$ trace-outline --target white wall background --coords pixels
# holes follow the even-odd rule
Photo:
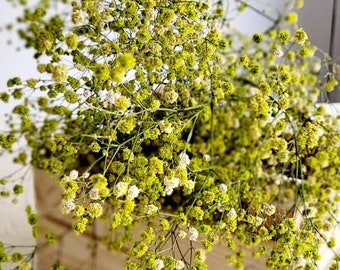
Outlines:
[[[336,0],[305,0],[305,4],[304,8],[298,11],[299,13],[300,24],[309,34],[310,40],[324,51],[330,53],[331,40],[332,16],[333,10],[335,13],[335,29],[333,37],[334,41],[333,43],[334,49],[332,57],[340,65],[340,1]],[[340,102],[340,87],[338,87],[338,90],[333,92],[329,94],[329,98],[334,102]]]

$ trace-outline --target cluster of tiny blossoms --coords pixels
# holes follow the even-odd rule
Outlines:
[[[337,88],[337,77],[332,72],[330,59],[316,57],[317,49],[309,42],[307,33],[297,25],[297,15],[293,12],[278,18],[268,31],[245,37],[230,26],[228,9],[223,1],[118,0],[114,1],[81,0],[64,3],[70,12],[49,16],[48,0],[27,11],[20,19],[23,27],[19,32],[27,47],[34,48],[38,61],[37,68],[45,79],[27,79],[13,78],[8,81],[8,91],[0,93],[1,101],[18,100],[10,118],[10,132],[0,134],[0,149],[11,151],[18,139],[24,137],[31,152],[31,165],[60,176],[59,183],[62,193],[60,211],[71,218],[75,234],[81,234],[91,229],[95,221],[105,223],[109,231],[101,233],[105,245],[127,253],[126,269],[208,269],[206,258],[215,245],[222,243],[227,255],[227,262],[243,269],[244,249],[252,247],[254,257],[267,256],[268,269],[313,269],[320,256],[317,249],[324,240],[331,249],[335,241],[322,235],[335,224],[336,203],[340,189],[340,149],[339,120],[326,114],[324,108],[315,106],[318,95]],[[246,2],[236,0],[236,9],[241,12],[249,6]],[[21,151],[15,161],[25,164],[28,157]],[[298,214],[305,216],[301,225],[293,217]],[[270,239],[275,243],[271,249],[264,246]],[[297,1],[299,8],[303,1]]]

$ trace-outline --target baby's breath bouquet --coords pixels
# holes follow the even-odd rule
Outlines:
[[[99,241],[109,249],[127,254],[126,269],[208,269],[206,258],[216,245],[225,252],[224,267],[244,268],[245,251],[251,247],[253,258],[265,257],[267,269],[316,269],[321,256],[319,249],[324,242],[331,249],[336,243],[330,232],[339,221],[340,161],[339,119],[328,115],[324,107],[316,104],[321,95],[337,87],[336,73],[340,69],[330,58],[309,42],[307,33],[297,25],[297,14],[289,10],[272,18],[272,26],[264,31],[249,35],[242,34],[233,23],[233,17],[245,10],[260,11],[248,1],[168,0],[97,0],[55,1],[49,0],[27,7],[19,20],[19,34],[29,48],[34,48],[40,78],[12,78],[8,80],[8,88],[0,94],[1,101],[17,100],[8,120],[8,131],[0,133],[0,152],[16,152],[15,162],[27,164],[56,176],[61,190],[59,211],[71,218],[73,234],[80,236],[91,231],[96,224],[106,224]],[[27,209],[34,236],[41,237],[34,209]],[[1,244],[0,264],[14,260],[6,252],[6,244]],[[2,196],[16,196],[23,191],[19,182],[12,193],[3,189]],[[29,265],[17,254],[17,269],[30,269]],[[43,236],[49,245],[59,238],[51,232]],[[61,256],[50,269],[66,269]],[[335,255],[331,269],[339,269],[339,256]],[[301,8],[302,0],[286,6]]]

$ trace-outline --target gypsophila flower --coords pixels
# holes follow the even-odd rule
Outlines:
[[[101,216],[103,211],[102,207],[100,203],[94,202],[96,203],[90,203],[87,208],[87,211],[90,217],[95,218],[97,218]]]
[[[76,180],[77,179],[79,174],[77,170],[72,170],[69,175],[69,176],[71,180]]]
[[[265,205],[264,203],[262,210],[265,215],[270,216],[274,215],[276,211],[276,209],[275,205],[270,205],[266,203]]]
[[[183,239],[186,238],[187,234],[184,230],[180,230],[178,233],[178,237],[179,239]]]
[[[193,190],[195,187],[196,182],[192,180],[188,180],[184,182],[183,186],[188,189],[191,190]]]
[[[227,214],[227,217],[231,219],[233,219],[237,218],[237,213],[235,209],[233,208],[231,208]]]
[[[157,213],[158,209],[158,207],[152,204],[146,206],[146,211],[144,212],[148,215],[152,215],[156,213]]]
[[[138,197],[140,191],[136,185],[132,185],[134,186],[130,186],[127,192],[126,198],[129,199],[133,200],[134,199],[137,197]]]
[[[113,194],[118,198],[123,196],[126,195],[126,194],[128,190],[128,183],[124,182],[120,182],[116,184],[113,189]]]
[[[284,55],[283,51],[279,48],[273,48],[275,49],[271,49],[273,50],[271,51],[273,55],[279,58],[283,56]]]
[[[157,259],[155,260],[156,266],[156,270],[160,270],[164,268],[165,267],[164,264],[163,260],[159,259]]]
[[[119,92],[115,92],[111,90],[112,91],[108,91],[106,99],[107,102],[111,104],[115,105],[116,101],[123,95]]]
[[[77,205],[73,212],[74,216],[79,217],[83,216],[85,213],[85,208],[83,206],[79,205]]]
[[[202,78],[201,77],[197,77],[194,81],[194,83],[198,84],[202,82]]]
[[[258,216],[256,216],[254,221],[254,225],[257,227],[261,225],[263,222],[263,218],[262,218]]]
[[[185,263],[181,260],[177,260],[175,265],[175,269],[178,270],[184,269],[185,265]]]
[[[179,166],[186,167],[190,164],[190,160],[188,155],[184,152],[181,152],[179,155],[180,160],[179,162]]]
[[[89,192],[89,198],[92,200],[96,200],[100,199],[100,192],[99,188],[95,187],[93,187]]]
[[[67,81],[66,80],[68,76],[68,69],[66,65],[64,64],[58,64],[53,68],[52,75],[52,79],[57,83],[61,83],[65,81]]]
[[[178,187],[180,182],[180,179],[175,177],[170,178],[166,177],[164,179],[165,191],[167,195],[171,195],[173,191],[173,189]]]
[[[64,214],[68,214],[72,212],[76,207],[76,206],[73,199],[69,199],[67,200],[63,200],[61,204],[61,212]]]
[[[80,24],[84,22],[85,18],[85,13],[81,10],[76,10],[72,12],[72,17],[71,15],[72,21],[75,24]]]
[[[203,157],[204,161],[210,162],[211,160],[211,158],[209,154],[204,154]]]
[[[227,209],[226,208],[225,204],[223,204],[219,202],[217,204],[217,209],[219,212],[223,212]]]
[[[32,270],[33,268],[32,269],[32,264],[29,262],[21,262],[19,266],[20,267],[15,269],[22,270]]]
[[[84,173],[83,173],[82,177],[86,179],[87,178],[91,175],[87,172],[86,172]]]
[[[121,96],[115,100],[114,104],[116,108],[122,111],[125,111],[131,106],[130,99],[122,95],[123,96]]]
[[[199,234],[197,230],[198,229],[196,229],[192,227],[190,227],[189,230],[188,235],[189,233],[189,240],[192,241],[197,241]]]
[[[173,192],[174,189],[168,186],[166,186],[164,190],[167,195],[170,196]]]
[[[170,134],[173,130],[174,129],[171,124],[170,122],[169,124],[169,122],[165,120],[161,120],[158,125],[159,125],[160,130],[165,133]]]
[[[219,190],[223,192],[227,192],[228,190],[228,186],[226,184],[222,183],[219,185]]]
[[[322,63],[320,59],[316,57],[313,57],[311,60],[311,71],[315,73],[318,73],[320,70],[322,66]]]
[[[258,89],[259,88],[253,87],[249,87],[247,92],[247,96],[250,97],[255,95],[256,93],[257,95]]]
[[[206,260],[206,250],[205,250],[201,248],[200,249],[196,249],[195,256],[197,259],[203,262]]]
[[[308,39],[308,36],[306,32],[301,28],[300,28],[295,31],[295,35],[294,35],[296,43],[301,44],[299,45],[303,45]]]
[[[92,94],[92,92],[91,91],[86,89],[85,91],[84,89],[83,95],[85,98],[89,98]]]
[[[198,35],[203,38],[204,38],[208,35],[209,31],[209,27],[207,26],[207,22],[204,21],[203,24],[202,28],[199,30]]]
[[[210,81],[204,81],[203,86],[202,86],[205,91],[210,91],[211,87],[211,85]]]
[[[162,98],[164,101],[170,104],[172,104],[176,102],[179,96],[177,92],[174,91],[171,91],[163,93]]]
[[[62,13],[51,11],[47,0],[39,0],[37,6],[27,8],[20,20],[19,32],[27,47],[33,49],[39,76],[25,80],[18,77],[10,78],[0,96],[0,102],[15,104],[0,135],[0,153],[17,152],[13,161],[24,165],[28,163],[54,175],[61,193],[59,202],[62,213],[68,214],[75,234],[94,233],[98,226],[104,229],[98,236],[104,240],[93,246],[93,252],[100,252],[101,246],[126,252],[126,269],[209,269],[211,259],[205,262],[206,254],[220,244],[229,249],[226,260],[239,270],[245,267],[246,247],[254,247],[253,257],[266,256],[267,267],[275,269],[302,268],[311,269],[319,256],[320,237],[317,232],[325,233],[331,227],[336,216],[339,185],[338,169],[340,165],[338,127],[333,127],[338,120],[314,104],[323,92],[337,90],[340,68],[329,57],[310,43],[306,32],[298,26],[296,12],[282,14],[270,29],[252,34],[241,34],[237,27],[231,30],[232,18],[243,10],[257,8],[253,1],[236,1],[235,8],[229,9],[226,1],[119,0],[115,1],[85,0],[60,1]],[[14,179],[0,179],[0,197],[16,197],[23,192],[20,175],[14,175]],[[34,234],[46,235],[37,225],[39,213],[26,212]],[[0,243],[4,261],[20,265],[24,260],[7,254],[8,246]],[[293,217],[287,212],[293,202],[305,201],[300,214]],[[31,151],[14,151],[23,138]],[[59,270],[67,267],[54,261],[48,264]],[[6,0],[11,2],[31,4],[26,0]],[[326,234],[326,245],[334,245]],[[308,219],[308,226],[301,221],[304,217]],[[267,246],[269,240],[274,244]]]

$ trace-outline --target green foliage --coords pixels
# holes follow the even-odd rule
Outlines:
[[[26,9],[19,21],[22,25],[19,34],[29,48],[33,48],[39,61],[37,68],[43,78],[20,79],[16,77],[7,81],[8,90],[0,94],[0,101],[7,102],[13,98],[18,101],[8,119],[9,132],[0,133],[0,147],[11,152],[18,138],[25,138],[31,155],[21,152],[14,161],[24,165],[29,161],[33,166],[59,176],[61,211],[73,217],[72,230],[78,235],[90,231],[95,221],[107,223],[109,228],[104,236],[108,247],[129,250],[125,269],[206,269],[205,255],[221,242],[231,250],[226,261],[243,270],[244,248],[254,247],[254,257],[268,256],[267,265],[268,269],[313,268],[314,262],[318,260],[320,244],[326,240],[329,247],[334,247],[334,239],[325,239],[324,234],[334,226],[340,182],[340,134],[339,119],[332,117],[315,104],[321,91],[333,91],[339,82],[330,68],[333,64],[310,43],[306,32],[297,25],[297,15],[293,12],[278,17],[270,29],[247,36],[230,26],[228,10],[222,1],[184,1],[148,0],[92,1],[65,1],[66,13],[49,15],[49,1],[43,1],[35,7]],[[0,262],[21,261],[20,254],[9,256],[3,248],[0,252]],[[28,221],[33,227],[33,235],[37,236],[38,216],[27,209]],[[131,230],[139,227],[142,222],[148,225],[139,238],[131,237]],[[238,12],[254,7],[242,1],[236,1]],[[54,234],[46,234],[45,239],[49,245],[59,241]],[[20,183],[12,188],[14,196],[24,192]],[[298,224],[291,216],[302,212],[303,224]],[[179,241],[189,242],[190,250],[180,250]],[[57,261],[52,269],[67,269]],[[274,246],[269,250],[263,244],[273,240]],[[10,192],[4,188],[0,196],[10,196]],[[300,8],[304,1],[297,1],[296,6]],[[126,234],[115,233],[126,229]],[[0,187],[8,185],[5,179]]]

